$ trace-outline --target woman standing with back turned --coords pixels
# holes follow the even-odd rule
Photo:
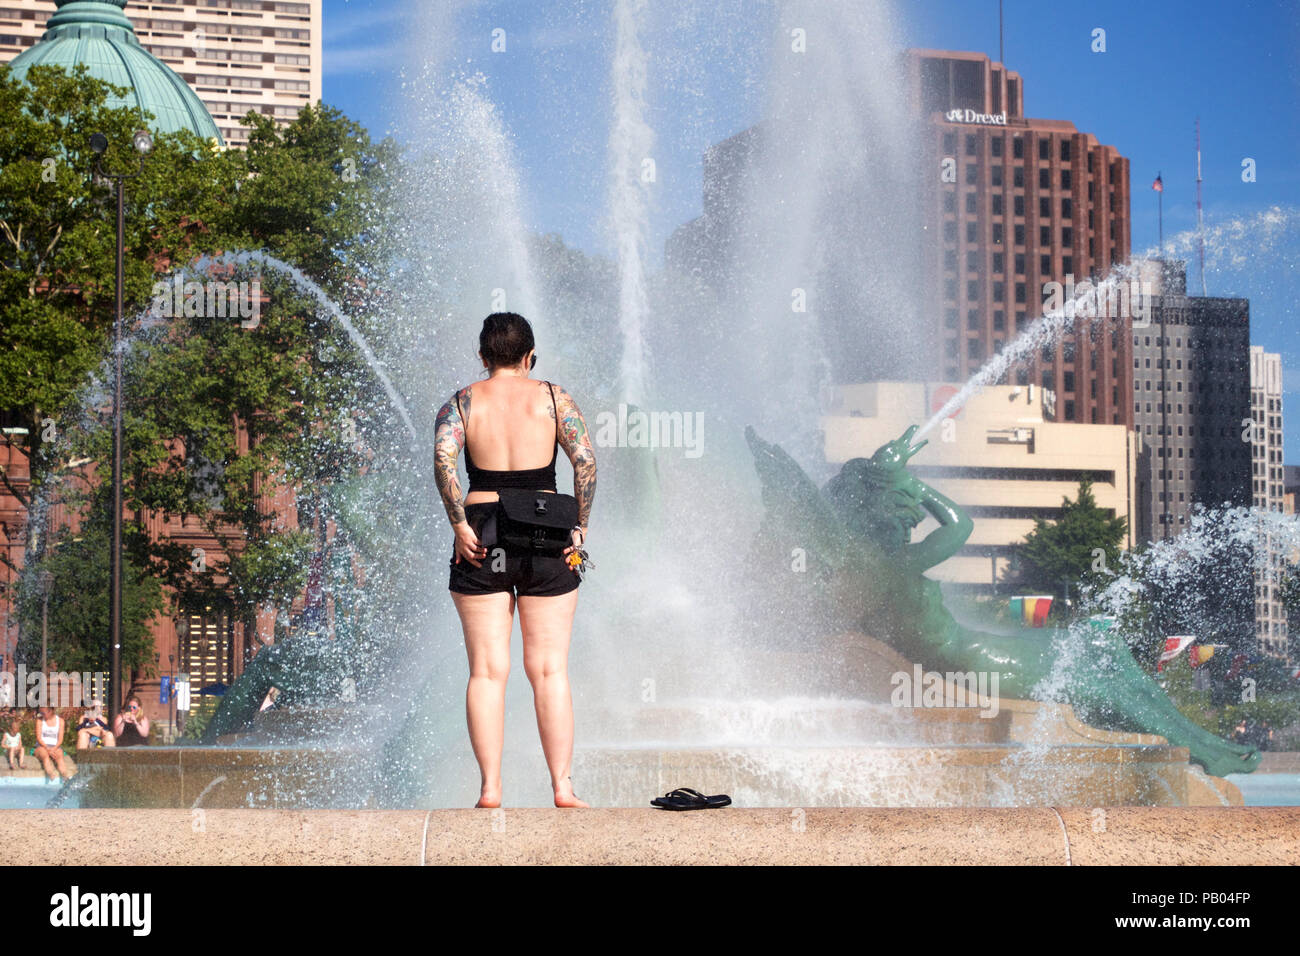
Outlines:
[[[493,545],[491,555],[479,539],[486,521],[496,511],[499,489],[517,488],[556,493],[555,462],[561,445],[573,465],[578,521],[565,554],[583,547],[596,484],[595,456],[582,413],[561,386],[528,378],[536,362],[533,331],[522,315],[495,312],[484,320],[478,351],[489,378],[459,390],[438,412],[435,439],[436,481],[455,534],[449,586],[462,623],[470,670],[466,701],[469,734],[482,777],[478,807],[500,807],[502,798],[501,762],[504,739],[505,692],[514,612],[517,605],[523,639],[524,668],[533,689],[539,731],[557,807],[587,807],[573,792],[571,773],[574,726],[567,660],[580,576],[562,556],[536,554],[504,544]],[[470,489],[463,498],[457,474],[457,461],[464,448]]]

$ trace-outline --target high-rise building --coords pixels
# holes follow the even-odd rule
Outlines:
[[[97,0],[110,6],[123,7],[142,46],[180,75],[206,106],[227,145],[243,145],[248,139],[239,121],[250,109],[284,123],[292,120],[303,106],[322,99],[321,41],[322,0],[180,0],[173,2],[147,2],[143,0]],[[8,62],[39,41],[56,9],[72,0],[0,0],[0,63]]]
[[[934,364],[946,381],[964,381],[1044,311],[1048,283],[1104,278],[1114,265],[1126,262],[1130,251],[1128,159],[1067,121],[1026,118],[1022,77],[981,53],[912,49],[907,58],[914,109],[923,119],[934,189],[928,191],[927,225],[931,273],[929,309],[940,319]],[[1037,384],[1056,393],[1061,421],[1133,426],[1129,402],[1131,350],[1125,322],[1096,320],[1087,329],[1077,323],[1064,337],[1008,371],[1004,385]]]
[[[1285,506],[1283,449],[1282,398],[1282,371],[1280,354],[1265,352],[1261,346],[1251,346],[1250,351],[1250,386],[1251,408],[1247,434],[1251,449],[1253,505],[1258,510],[1282,513]],[[1264,565],[1256,576],[1256,632],[1260,651],[1284,659],[1288,656],[1287,621],[1279,590],[1282,568],[1293,557],[1277,538],[1265,529],[1257,545]]]
[[[1139,541],[1171,538],[1187,526],[1194,503],[1211,507],[1226,504],[1244,506],[1251,502],[1251,448],[1243,438],[1244,422],[1250,415],[1249,301],[1242,298],[1189,297],[1186,293],[1186,264],[1180,261],[1152,260],[1142,264],[1142,279],[1153,291],[1149,322],[1132,327],[1133,420],[1142,442],[1139,476]]]

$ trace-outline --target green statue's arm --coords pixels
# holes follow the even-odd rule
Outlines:
[[[939,522],[940,527],[935,529],[922,540],[910,545],[907,552],[909,564],[915,573],[920,573],[943,562],[957,553],[968,539],[973,530],[973,521],[967,513],[949,498],[918,479],[912,478],[913,494],[918,504]]]

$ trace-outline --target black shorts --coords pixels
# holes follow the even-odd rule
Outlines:
[[[492,545],[478,569],[463,558],[457,563],[455,552],[451,555],[449,591],[464,594],[512,593],[518,596],[556,596],[568,593],[579,586],[580,578],[568,565],[563,556],[544,555],[500,545]],[[477,535],[480,531],[486,518],[497,506],[497,502],[484,502],[465,506],[466,518]]]

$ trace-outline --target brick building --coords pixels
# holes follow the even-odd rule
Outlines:
[[[934,366],[947,381],[964,381],[1044,311],[1045,283],[1105,277],[1113,265],[1126,262],[1130,253],[1128,160],[1066,120],[1032,119],[1024,114],[1024,86],[1020,75],[980,53],[912,49],[906,58],[914,109],[924,120],[928,162],[936,188],[928,190],[927,231],[937,238],[928,245],[930,312],[941,320]],[[1130,339],[1123,322],[1097,321],[1090,330],[1077,329],[1008,373],[1006,385],[1036,384],[1056,392],[1061,421],[1133,425],[1128,394],[1132,391]]]

